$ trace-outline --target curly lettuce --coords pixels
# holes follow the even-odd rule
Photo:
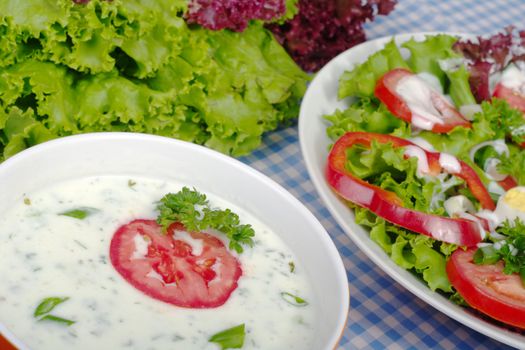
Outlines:
[[[357,223],[370,229],[370,238],[384,250],[396,264],[405,269],[413,272],[417,275],[433,290],[440,290],[447,293],[452,293],[452,287],[446,273],[446,262],[451,253],[455,250],[456,246],[445,242],[438,242],[426,236],[411,232],[403,228],[391,224],[364,208],[355,207],[355,218]]]
[[[69,0],[46,1],[42,0],[15,1],[7,0],[0,3],[0,160],[45,139],[80,133],[103,131],[124,131],[150,133],[172,137],[204,145],[234,156],[246,155],[259,146],[264,133],[293,122],[297,118],[300,101],[310,77],[300,69],[260,22],[251,23],[243,33],[225,31],[213,32],[187,24],[184,18],[188,3],[182,0],[138,1],[113,1],[93,0],[79,5]],[[6,129],[17,117],[25,127]],[[38,128],[46,137],[32,137]]]

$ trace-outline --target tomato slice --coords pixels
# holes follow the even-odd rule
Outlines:
[[[426,235],[438,240],[465,246],[473,246],[480,242],[488,223],[480,217],[475,221],[469,219],[444,217],[415,210],[404,207],[402,201],[396,194],[369,183],[355,176],[346,169],[346,150],[350,147],[357,144],[369,147],[374,140],[381,143],[390,143],[395,147],[420,147],[407,140],[390,135],[360,132],[347,132],[336,141],[330,152],[326,169],[326,179],[335,192],[343,198],[369,210],[388,221],[394,224],[418,233]],[[453,175],[464,179],[471,192],[485,209],[494,210],[495,205],[483,183],[474,170],[463,161],[458,160],[461,170]],[[428,175],[436,175],[444,171],[440,163],[441,154],[437,152],[431,152],[421,149],[428,161]]]
[[[409,123],[413,123],[417,117],[421,125],[426,124],[426,127],[419,127],[438,133],[446,133],[458,126],[470,128],[471,126],[470,122],[464,118],[458,110],[452,105],[446,99],[440,92],[436,91],[429,86],[421,78],[421,83],[428,87],[429,95],[429,101],[417,101],[419,107],[426,106],[425,111],[425,115],[420,111],[414,109],[398,92],[398,87],[408,78],[413,77],[419,79],[415,74],[408,70],[403,68],[397,68],[388,72],[379,79],[375,88],[375,95],[380,101],[384,103],[391,113],[397,117]],[[427,116],[432,114],[431,119]]]
[[[211,308],[223,305],[238,286],[237,282],[242,273],[239,261],[230,253],[221,240],[205,232],[187,232],[181,223],[173,223],[168,229],[167,234],[163,234],[161,226],[153,220],[135,220],[122,226],[115,232],[110,245],[110,259],[116,270],[132,285],[144,293],[154,298],[177,306],[191,308]]]
[[[512,107],[519,110],[523,113],[525,113],[525,96],[520,93],[520,92],[505,86],[501,83],[498,83],[494,89],[493,96],[499,98],[506,100],[509,104]]]
[[[447,264],[446,268],[449,279],[451,283],[458,292],[470,306],[495,319],[510,325],[525,329],[525,290],[520,277],[516,274],[507,275],[503,273],[503,261],[493,265],[478,265],[473,262],[473,256],[476,250],[475,247],[467,250],[457,249],[452,255]]]

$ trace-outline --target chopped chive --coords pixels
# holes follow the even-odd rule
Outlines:
[[[281,292],[280,294],[283,299],[284,300],[290,304],[294,306],[302,307],[308,305],[308,302],[300,297],[292,294],[288,292]]]
[[[47,315],[39,319],[39,321],[50,321],[65,324],[66,326],[70,326],[76,322],[71,320],[70,320],[55,316],[51,315]]]
[[[35,310],[34,313],[34,317],[39,319],[37,321],[50,321],[64,324],[70,326],[76,322],[74,321],[49,314],[56,306],[68,300],[70,297],[59,298],[61,297],[50,297],[42,300]]]
[[[42,300],[35,310],[34,314],[35,318],[41,316],[50,312],[58,305],[68,300],[70,298],[68,297],[61,298],[57,297],[50,297]]]
[[[82,208],[78,208],[63,212],[59,213],[58,215],[66,216],[81,220],[82,220],[98,211],[98,209],[94,208],[84,207],[80,207]]]

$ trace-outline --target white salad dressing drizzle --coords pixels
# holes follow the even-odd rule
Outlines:
[[[521,70],[517,66],[513,64],[509,64],[502,73],[500,83],[504,86],[508,88],[518,92],[522,95],[525,95],[525,71]]]
[[[435,151],[435,149],[431,143],[421,137],[417,136],[419,137],[413,137],[408,140],[425,150],[433,152]]]
[[[476,212],[475,208],[473,204],[466,196],[462,195],[457,195],[449,198],[444,201],[443,205],[447,214],[451,217],[457,216],[461,213],[474,213]]]
[[[437,76],[433,74],[425,72],[421,72],[416,75],[423,80],[425,82],[433,89],[438,92],[443,93],[443,88],[440,81]]]
[[[135,183],[132,189],[128,186],[129,177],[117,176],[103,176],[66,181],[25,195],[31,201],[30,205],[23,204],[23,198],[8,211],[0,214],[0,255],[2,259],[0,266],[0,322],[31,349],[47,350],[52,349],[218,349],[217,344],[207,342],[211,335],[243,323],[246,328],[245,349],[312,349],[315,343],[315,332],[323,318],[309,281],[301,263],[278,235],[249,213],[219,198],[207,194],[212,207],[229,208],[239,215],[241,222],[251,224],[255,231],[255,245],[238,255],[243,273],[236,289],[224,305],[213,309],[190,309],[177,307],[147,296],[128,283],[113,267],[109,259],[109,245],[115,229],[132,220],[141,218],[152,219],[156,218],[155,203],[167,193],[179,191],[184,184],[170,181],[145,178],[132,178]],[[56,296],[70,298],[51,313],[77,322],[69,327],[53,322],[39,322],[33,315],[36,307],[43,299]],[[79,207],[91,207],[99,210],[82,220],[56,214]],[[280,292],[288,292],[306,300],[309,304],[303,307],[292,306],[281,298]],[[148,242],[134,237],[135,258],[146,253]],[[198,251],[199,243],[185,236],[185,241]],[[289,269],[291,261],[295,266],[294,272]],[[162,280],[161,276],[150,276]]]
[[[459,173],[461,170],[461,165],[460,163],[456,157],[450,154],[442,152],[440,155],[439,159],[439,163],[443,169],[447,171],[448,173],[453,174]]]
[[[431,130],[435,124],[444,124],[443,120],[439,117],[440,115],[439,111],[437,111],[432,102],[432,93],[438,93],[420,77],[416,75],[411,75],[402,78],[398,83],[396,87],[396,92],[405,102],[412,113],[412,118],[411,123],[416,127],[425,130]]]
[[[471,121],[474,119],[474,115],[477,113],[481,113],[482,111],[481,105],[477,104],[470,104],[468,105],[464,105],[459,107],[459,110],[460,114],[464,116],[467,120]]]
[[[416,157],[417,159],[417,174],[420,178],[429,172],[429,166],[427,156],[424,150],[421,148],[417,146],[410,145],[404,147],[404,154],[408,156],[409,157]]]

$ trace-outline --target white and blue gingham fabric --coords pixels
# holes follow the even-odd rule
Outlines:
[[[387,275],[356,247],[341,229],[324,206],[309,178],[299,147],[297,125],[266,135],[260,148],[251,155],[241,160],[277,181],[308,207],[321,222],[334,241],[343,259],[349,281],[351,301],[348,323],[340,342],[340,349],[477,349],[507,349],[508,347],[457,322],[423,302]],[[511,25],[525,30],[525,0],[399,0],[395,10],[386,17],[380,17],[365,26],[368,39],[409,32],[442,31],[482,34],[493,33]]]

